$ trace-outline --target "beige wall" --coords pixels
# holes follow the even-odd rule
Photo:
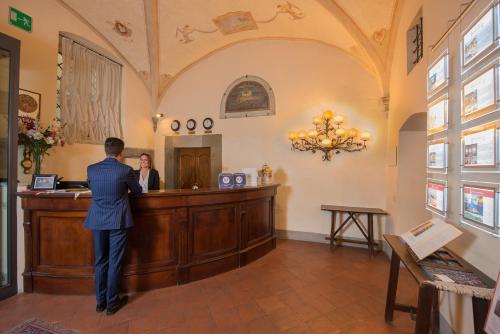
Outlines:
[[[198,134],[202,132],[201,123],[204,117],[212,117],[215,122],[214,133],[222,133],[223,159],[223,171],[237,171],[245,167],[259,167],[266,162],[274,169],[275,180],[281,184],[278,194],[277,228],[296,231],[312,232],[328,234],[330,224],[330,215],[320,210],[321,203],[385,208],[385,192],[384,188],[386,115],[380,102],[381,93],[376,80],[353,58],[340,50],[314,42],[282,41],[265,40],[238,44],[213,55],[184,73],[170,88],[160,106],[160,110],[170,117],[160,124],[156,140],[157,165],[163,175],[162,165],[164,140],[163,135],[169,134],[170,119],[179,119],[182,124],[182,134],[186,134],[185,125],[187,119],[194,118],[199,124]],[[374,135],[367,152],[355,153],[343,153],[334,157],[331,162],[323,162],[319,153],[291,151],[287,135],[288,131],[312,128],[312,117],[328,109],[338,111],[348,119],[347,125],[370,131]],[[276,99],[276,116],[229,119],[219,119],[219,107],[223,93],[231,82],[246,74],[256,75],[265,79],[272,86]]]
[[[34,1],[27,1],[5,0],[0,7],[0,31],[21,41],[20,88],[42,93],[41,119],[45,124],[55,116],[56,102],[56,71],[59,30],[74,33],[110,51],[109,46],[83,22],[54,0]],[[151,110],[149,94],[140,79],[131,68],[125,65],[123,69],[122,96],[122,122],[124,139],[127,146],[145,148],[153,148],[153,135],[151,121]],[[86,178],[86,166],[102,159],[104,155],[102,145],[87,145],[75,144],[49,150],[50,156],[45,158],[42,171],[53,173],[64,176],[66,180],[81,180]],[[29,14],[33,19],[33,31],[28,33],[7,23],[9,5]],[[21,180],[30,181],[30,176],[24,175],[19,167],[19,176]]]
[[[398,142],[409,140],[397,136],[402,125],[408,117],[415,113],[426,111],[427,98],[426,93],[426,76],[427,66],[432,62],[429,45],[435,43],[448,28],[448,20],[458,16],[460,3],[454,0],[416,0],[412,1],[404,1],[397,35],[392,68],[390,88],[390,107],[388,131],[388,148],[394,147]],[[408,175],[407,170],[401,171],[405,167],[401,165],[397,167],[389,167],[387,174],[387,201],[388,209],[392,213],[390,225],[396,233],[400,233],[414,226],[416,222],[405,217],[417,216],[425,214],[424,204],[425,200],[425,192],[419,191],[402,196],[398,196],[397,188],[407,182],[404,175]],[[483,232],[474,229],[461,226],[465,234],[450,244],[451,248],[491,277],[496,278],[500,265],[497,255],[500,253],[500,244],[498,240]],[[470,298],[462,298],[449,294],[441,294],[441,312],[456,333],[472,333],[472,307]],[[408,76],[406,73],[406,31],[413,18],[421,6],[423,6],[424,24],[424,59]],[[450,182],[450,192],[454,192],[449,196],[450,214],[450,221],[458,223],[458,208],[457,195],[459,171],[455,167],[450,169],[448,178]],[[450,163],[454,166],[458,165],[457,154],[458,148],[456,143],[452,143],[452,159]],[[450,106],[450,113],[459,113],[457,100],[454,96]],[[456,125],[452,124],[449,136],[456,137]],[[485,0],[477,0],[476,6],[484,6],[491,1]],[[452,80],[459,78],[459,72],[452,72]],[[424,188],[425,175],[419,183]],[[425,152],[425,142],[420,149]],[[456,124],[458,117],[451,117]],[[455,56],[451,61],[455,62],[459,60]],[[426,164],[425,157],[420,164]],[[455,43],[449,47],[456,47]],[[413,207],[409,203],[416,203]],[[453,34],[458,36],[459,31]]]

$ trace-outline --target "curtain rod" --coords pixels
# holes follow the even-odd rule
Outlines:
[[[477,0],[471,0],[470,2],[466,3],[467,7],[460,13],[458,17],[453,20],[454,21],[453,23],[445,32],[439,39],[436,43],[430,46],[431,48],[431,52],[435,51],[435,50],[444,40],[450,33],[458,24],[466,13],[471,9],[473,4],[477,2]],[[462,4],[461,6],[465,5],[466,4]]]
[[[63,37],[71,40],[72,42],[77,44],[107,59],[110,61],[115,63],[122,67],[123,67],[123,64],[120,63],[115,60],[111,59],[110,57],[105,55],[91,47],[75,40],[73,38],[60,34]]]

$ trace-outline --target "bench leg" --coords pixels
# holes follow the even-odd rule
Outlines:
[[[331,224],[330,241],[330,248],[333,249],[334,245],[334,241],[335,237],[334,237],[336,221],[336,211],[332,211],[331,214]]]
[[[473,297],[472,300],[473,311],[474,327],[474,333],[476,334],[480,334],[484,333],[483,329],[484,327],[488,311],[489,303],[489,301],[484,299]]]
[[[396,299],[397,288],[398,282],[399,273],[400,259],[394,250],[392,251],[389,277],[386,303],[385,316],[385,321],[390,322],[393,320],[394,310]]]
[[[373,226],[373,214],[369,213],[368,214],[367,220],[368,226],[368,241],[369,255],[371,259],[374,255],[374,245]]]
[[[431,320],[432,308],[435,290],[432,286],[424,284],[420,286],[419,291],[418,301],[416,322],[415,329],[415,334],[428,334],[430,330],[431,326]]]

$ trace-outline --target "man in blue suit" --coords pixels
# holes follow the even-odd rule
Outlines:
[[[89,166],[87,170],[89,188],[92,192],[92,202],[85,220],[85,228],[92,230],[95,253],[95,284],[97,305],[95,310],[102,313],[107,307],[107,315],[112,315],[127,303],[127,297],[120,298],[118,294],[121,275],[121,269],[124,256],[128,229],[134,225],[128,195],[128,189],[133,194],[140,194],[142,189],[137,180],[131,167],[122,163],[124,143],[120,138],[106,138],[105,145],[106,159],[98,163]]]

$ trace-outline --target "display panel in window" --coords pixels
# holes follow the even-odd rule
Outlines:
[[[491,66],[474,77],[465,82],[462,87],[462,123],[479,117],[496,110],[497,91],[496,84],[496,79],[498,67],[496,66]]]
[[[493,46],[494,42],[494,21],[493,8],[491,8],[479,19],[464,33],[462,43],[463,67],[467,66],[480,55]]]
[[[435,170],[445,170],[447,167],[447,144],[446,139],[437,140],[428,142],[428,151],[427,168]]]
[[[496,140],[497,128],[496,124],[489,124],[467,130],[462,133],[462,163],[464,167],[496,167]]]
[[[489,228],[495,228],[496,200],[496,190],[493,188],[483,187],[479,187],[464,185],[463,190],[463,204],[462,202],[463,210],[462,215],[465,220],[475,223],[487,226]]]
[[[428,134],[432,134],[440,132],[447,129],[448,117],[448,103],[449,105],[448,94],[434,101],[428,106],[427,117],[427,126]]]
[[[446,216],[447,204],[447,188],[446,184],[438,181],[430,180],[427,182],[427,186],[426,197],[427,197],[426,202],[427,208],[436,213],[442,216]]]
[[[427,89],[428,95],[433,95],[434,93],[447,86],[448,82],[448,54],[446,53],[437,59],[430,67],[428,71],[427,84]]]

